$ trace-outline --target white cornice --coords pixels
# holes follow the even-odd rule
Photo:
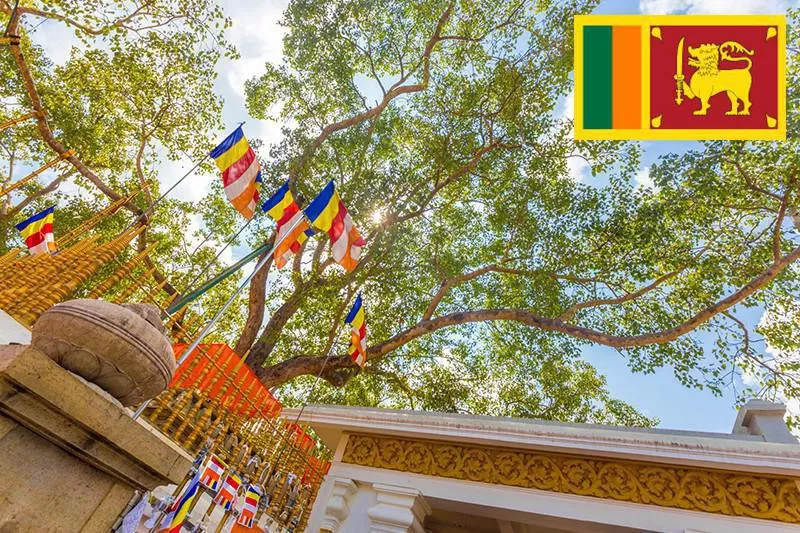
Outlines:
[[[752,436],[658,430],[625,429],[585,424],[566,424],[524,419],[456,415],[452,414],[338,406],[312,405],[305,408],[299,422],[311,425],[333,451],[344,433],[359,433],[389,435],[415,439],[436,440],[568,453],[700,467],[779,474],[800,477],[800,445],[763,442]],[[292,418],[297,415],[297,409],[284,409],[284,415]]]

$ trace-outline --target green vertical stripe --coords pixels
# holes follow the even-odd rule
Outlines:
[[[583,101],[584,129],[612,129],[612,26],[584,26],[583,43]]]

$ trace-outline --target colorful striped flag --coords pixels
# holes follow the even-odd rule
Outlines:
[[[216,165],[222,173],[222,178],[226,196],[240,214],[248,219],[253,217],[259,197],[259,186],[261,182],[260,167],[255,153],[244,136],[241,125],[239,127],[210,152],[210,156],[215,159]]]
[[[240,476],[232,472],[227,476],[214,500],[213,500],[216,505],[221,505],[226,510],[230,509],[233,504],[235,503],[239,488],[242,481]]]
[[[303,217],[303,212],[296,203],[289,188],[288,180],[278,191],[263,204],[262,209],[277,222],[276,243],[286,235],[285,239],[279,244],[274,253],[274,258],[276,265],[279,269],[286,265],[294,253],[298,252],[308,236],[313,235],[313,231]]]
[[[783,140],[786,135],[785,41],[786,25],[785,15],[751,15],[729,16],[705,15],[580,15],[575,17],[575,139],[663,139],[668,140],[739,139]]]
[[[258,508],[258,504],[261,497],[261,493],[257,487],[253,485],[250,485],[247,490],[244,497],[244,504],[237,521],[239,525],[249,528],[253,526],[254,518]]]
[[[211,454],[200,476],[200,483],[211,490],[216,491],[222,476],[227,465],[213,454]]]
[[[198,471],[189,483],[180,499],[176,501],[171,508],[166,518],[170,521],[165,520],[162,524],[166,524],[166,528],[159,530],[164,533],[179,533],[187,516],[192,503],[198,492],[199,486],[200,472]]]
[[[15,226],[22,236],[31,255],[49,254],[56,250],[56,246],[53,233],[54,211],[54,205],[34,215]]]
[[[331,251],[333,258],[349,272],[354,270],[360,257],[362,249],[366,243],[359,233],[355,225],[339,195],[335,190],[334,183],[332,179],[304,211],[313,226],[329,234],[331,242]]]
[[[353,361],[363,368],[366,361],[366,321],[362,297],[360,293],[356,299],[352,308],[346,318],[345,323],[350,325],[352,329],[350,349],[349,353]]]

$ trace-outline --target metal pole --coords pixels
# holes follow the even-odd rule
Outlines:
[[[135,218],[132,222],[122,233],[124,233],[129,230],[134,226],[142,219],[146,217],[156,206],[161,201],[185,179],[195,171],[209,156],[207,153],[203,158],[198,161],[195,165],[152,203],[148,208]]]
[[[300,217],[289,227],[279,239],[277,239],[270,250],[245,279],[217,313],[209,322],[192,343],[183,353],[177,361],[176,366],[180,366],[194,349],[196,349],[203,339],[217,323],[246,285],[247,286],[256,273],[269,261],[277,248],[291,233],[301,222],[305,221],[305,217]],[[137,419],[148,405],[149,401],[148,399],[137,409],[132,418]]]

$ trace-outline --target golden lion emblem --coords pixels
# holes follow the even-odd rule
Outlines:
[[[699,98],[701,105],[700,109],[694,111],[693,115],[706,115],[710,107],[709,99],[718,93],[726,92],[732,107],[724,114],[729,115],[750,115],[750,92],[752,81],[751,71],[752,61],[749,57],[733,57],[730,53],[739,53],[751,56],[755,53],[734,41],[727,41],[719,45],[711,43],[703,44],[697,47],[688,47],[689,57],[688,65],[698,69],[691,77],[687,85],[679,68],[675,78],[678,83],[678,97],[675,102],[681,104],[681,92],[690,98]],[[744,61],[748,64],[743,68],[720,69],[721,61]],[[678,47],[679,62],[682,54],[683,38]]]

